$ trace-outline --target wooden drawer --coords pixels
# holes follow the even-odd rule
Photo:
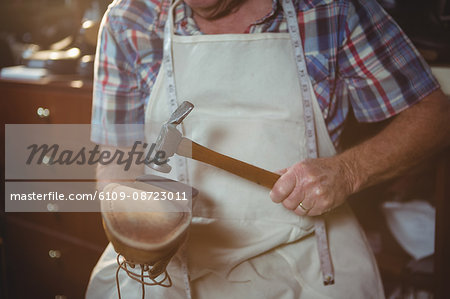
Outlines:
[[[70,240],[74,243],[78,243],[82,246],[88,247],[98,251],[102,250],[108,242],[103,229],[101,219],[101,214],[92,212],[81,213],[71,212],[52,213],[6,213],[6,218],[9,225],[18,225],[53,236],[58,238]]]
[[[70,81],[66,87],[55,83],[47,85],[27,84],[16,82],[10,82],[0,81],[2,110],[5,114],[5,118],[4,123],[17,124],[44,124],[48,123],[55,124],[85,124],[90,123],[92,99],[92,88],[74,88],[70,86],[70,82],[79,82],[77,81]],[[48,108],[48,115],[42,112]],[[42,113],[37,113],[40,107]]]
[[[30,229],[27,224],[23,225],[19,222],[7,220],[4,234],[7,271],[7,290],[9,298],[55,298],[55,296],[66,296],[60,298],[83,298],[84,294],[91,272],[102,252],[102,248],[94,249],[69,239],[65,240],[34,229]]]
[[[42,124],[50,123],[52,124],[89,123],[91,112],[91,99],[90,95],[64,93],[60,91],[51,91],[27,90],[28,89],[20,90],[9,88],[4,88],[2,97],[8,99],[8,105],[4,105],[6,116],[5,123]]]

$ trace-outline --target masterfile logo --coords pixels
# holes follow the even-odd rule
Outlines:
[[[159,150],[156,141],[163,124],[154,123],[143,125],[110,125],[106,126],[86,125],[5,125],[5,212],[100,212],[100,203],[120,202],[120,211],[154,212],[189,211],[191,207],[190,190],[179,191],[175,188],[179,183],[169,179],[176,177],[177,164],[169,160],[178,158],[168,158],[164,150]],[[148,184],[136,182],[144,173],[153,174],[153,187],[148,188]],[[171,172],[164,175],[153,169],[168,163],[172,164]],[[105,136],[100,142],[94,144],[95,136]]]
[[[61,165],[94,165],[98,164],[105,165],[116,163],[118,165],[124,165],[124,171],[129,170],[132,164],[139,165],[149,165],[152,163],[158,165],[162,165],[168,162],[165,152],[160,150],[155,152],[156,143],[152,143],[150,147],[147,142],[135,141],[130,151],[124,151],[120,149],[115,149],[114,151],[106,150],[101,150],[98,144],[90,149],[84,146],[77,150],[63,149],[57,144],[50,145],[46,144],[33,144],[26,147],[31,151],[25,164],[29,165],[35,163],[39,165],[43,163],[50,165],[60,164]],[[141,145],[142,150],[137,149]]]

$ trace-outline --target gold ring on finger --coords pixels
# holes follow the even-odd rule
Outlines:
[[[300,202],[298,206],[301,208],[306,212],[307,212],[311,209],[307,209],[303,204],[303,202]]]

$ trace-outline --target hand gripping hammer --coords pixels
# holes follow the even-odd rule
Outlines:
[[[177,127],[192,110],[194,107],[192,103],[184,101],[173,113],[168,120],[162,127],[156,142],[155,152],[161,151],[165,152],[165,158],[170,158],[175,154],[206,163],[224,170],[271,189],[280,176],[280,175],[230,157],[216,152],[201,145],[187,138],[182,136],[181,132],[177,130]],[[150,162],[149,166],[158,171],[166,173],[170,172],[171,168],[167,163],[159,165]]]

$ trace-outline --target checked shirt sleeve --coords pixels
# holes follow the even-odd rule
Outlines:
[[[338,54],[339,76],[343,85],[340,89],[340,96],[348,98],[353,109],[356,118],[362,122],[374,122],[386,119],[404,110],[420,100],[439,87],[429,68],[411,42],[392,19],[379,5],[375,0],[351,0],[348,7],[347,20],[345,27],[345,37]]]
[[[144,124],[145,112],[145,105],[155,78],[159,70],[162,53],[162,44],[161,37],[152,31],[157,19],[157,8],[136,6],[141,3],[130,1],[119,1],[119,5],[111,7],[104,16],[100,30],[95,66],[93,100],[91,140],[96,143],[114,146],[131,146],[135,140],[142,140],[142,130],[136,130],[138,124]]]

